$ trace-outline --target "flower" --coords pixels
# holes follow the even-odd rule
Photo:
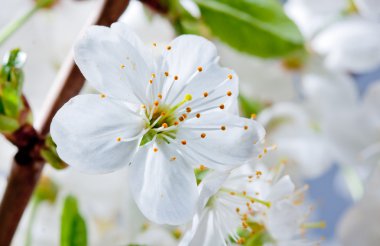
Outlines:
[[[245,165],[225,175],[215,172],[205,177],[200,186],[202,197],[198,211],[193,220],[192,227],[185,235],[180,245],[228,245],[232,242],[239,243],[247,243],[260,242],[260,245],[306,245],[310,243],[300,239],[301,233],[308,226],[305,222],[310,210],[302,205],[304,189],[296,190],[288,175],[281,177],[280,169],[269,171],[260,164],[255,172],[249,165]],[[217,188],[219,182],[223,182],[221,188]]]
[[[116,23],[109,27],[92,26],[74,48],[75,60],[83,74],[102,95],[81,95],[72,99],[62,107],[53,119],[51,133],[56,144],[58,153],[65,162],[82,171],[90,173],[108,173],[130,165],[129,180],[135,201],[145,216],[156,223],[183,224],[193,216],[198,196],[194,168],[201,166],[221,170],[229,169],[246,161],[264,134],[264,129],[255,121],[239,117],[231,112],[235,110],[238,91],[238,80],[233,71],[219,66],[216,48],[213,44],[203,38],[192,35],[180,36],[164,48],[164,52],[155,59],[159,46],[154,42],[150,48],[145,48],[140,39],[123,24]]]

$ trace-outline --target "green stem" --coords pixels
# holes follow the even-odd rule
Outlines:
[[[39,204],[39,200],[35,199],[33,199],[31,203],[31,212],[30,217],[27,228],[26,235],[26,239],[25,246],[31,246],[32,244],[32,230],[34,221],[36,216],[37,208]]]
[[[40,8],[40,6],[36,5],[28,11],[23,15],[10,23],[0,31],[0,46],[15,32],[29,20]]]

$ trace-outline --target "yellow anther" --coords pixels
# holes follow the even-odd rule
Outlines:
[[[187,114],[183,113],[185,114],[182,114],[182,115],[184,118],[185,120],[187,118]]]
[[[174,156],[170,158],[171,161],[175,161],[177,158]]]
[[[180,120],[178,121],[182,121],[180,122],[184,121],[184,117],[182,116],[181,115],[178,119]]]
[[[240,208],[236,208],[236,212],[239,213],[240,212]]]
[[[209,96],[208,95],[208,92],[204,92],[203,95],[205,97]]]
[[[203,132],[201,135],[201,138],[205,138],[206,136],[205,132],[204,134]]]
[[[231,91],[227,91],[226,95],[227,93],[227,96],[231,96],[232,94],[232,92]]]
[[[162,127],[167,128],[168,126],[168,124],[167,123],[163,123],[162,126]]]
[[[244,130],[248,130],[248,126],[246,124],[244,127]]]
[[[262,172],[258,170],[256,172],[256,176],[261,176],[262,174]]]
[[[156,44],[155,42],[151,44],[155,47],[157,47],[157,43]]]
[[[243,228],[246,228],[244,229],[248,228],[248,224],[247,223],[243,221],[242,224]]]
[[[125,67],[124,63],[123,65],[122,63],[120,66],[121,69],[124,69]]]
[[[164,72],[164,74],[167,78],[169,76],[169,72]]]
[[[164,116],[166,115],[166,112],[160,112],[162,113],[159,115]]]
[[[122,138],[121,140],[121,137],[118,137],[116,140],[117,142],[121,142]]]
[[[268,152],[267,148],[264,148],[263,150],[265,154]]]
[[[260,159],[263,157],[262,154],[259,154],[258,157]]]
[[[153,82],[152,78],[151,80],[150,78],[149,83],[152,84]]]
[[[153,148],[154,153],[155,152],[158,152],[158,148]]]
[[[157,95],[159,99],[162,99],[162,94],[161,93],[157,93],[159,94]]]
[[[179,78],[176,74],[174,77],[174,80],[178,80]]]
[[[190,94],[186,94],[184,98],[185,101],[191,101],[192,99],[192,95]]]
[[[222,104],[218,107],[223,110],[225,108],[224,104]]]
[[[176,121],[174,123],[175,126],[179,125],[179,123],[180,122]]]
[[[159,102],[158,101],[154,101],[154,105],[157,107],[159,104]]]
[[[228,79],[232,80],[233,78],[232,74],[229,74],[228,77]]]
[[[233,196],[237,194],[236,193],[232,191],[228,193]]]
[[[171,50],[173,48],[171,46],[167,46],[166,48],[167,50]]]
[[[200,66],[196,69],[200,72],[204,71],[203,70],[202,66]]]
[[[142,109],[146,109],[146,105],[142,104],[141,107]]]
[[[156,78],[156,74],[154,73],[152,73],[151,76],[152,78]]]
[[[248,192],[244,191],[241,193],[245,196],[248,194],[246,193]]]
[[[181,140],[181,144],[184,145],[188,144],[187,143],[186,140]]]
[[[100,94],[100,98],[104,99],[105,97],[106,99],[106,95],[104,94]]]
[[[226,130],[226,126],[222,125],[224,126],[221,126],[221,130],[224,131]]]
[[[192,111],[190,107],[187,107],[186,110],[187,113],[190,113]]]
[[[196,116],[198,118],[200,118],[201,114],[199,113],[197,113]]]
[[[208,168],[203,165],[200,165],[199,168],[200,171],[203,171],[207,169]]]
[[[256,119],[257,115],[253,113],[252,115],[251,113],[251,119]]]

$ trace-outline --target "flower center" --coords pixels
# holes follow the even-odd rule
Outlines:
[[[187,102],[192,100],[192,96],[188,93],[181,102],[173,106],[161,104],[156,100],[149,108],[145,107],[145,115],[147,119],[145,128],[147,131],[144,135],[140,144],[142,146],[151,141],[156,139],[159,143],[163,141],[170,144],[168,138],[172,139],[176,139],[176,134],[179,124],[180,118],[178,122],[177,120],[176,113],[177,109]]]

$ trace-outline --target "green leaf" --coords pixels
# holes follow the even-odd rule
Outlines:
[[[248,117],[249,118],[253,114],[257,115],[259,113],[264,109],[264,106],[261,102],[257,101],[251,99],[246,97],[240,93],[239,97],[238,97],[242,114],[244,117]]]
[[[7,116],[1,115],[0,116],[0,132],[5,133],[11,133],[15,131],[19,128],[19,124],[17,120],[14,119]]]
[[[64,202],[63,212],[61,219],[61,235],[60,246],[87,246],[87,231],[85,222],[82,216],[80,215],[78,207],[78,203],[76,198],[72,196],[67,196]]]
[[[304,42],[302,35],[295,24],[286,16],[280,3],[274,0],[195,0],[201,10],[202,18],[213,34],[229,45],[238,50],[249,54],[265,58],[282,57],[295,51],[303,48]]]

